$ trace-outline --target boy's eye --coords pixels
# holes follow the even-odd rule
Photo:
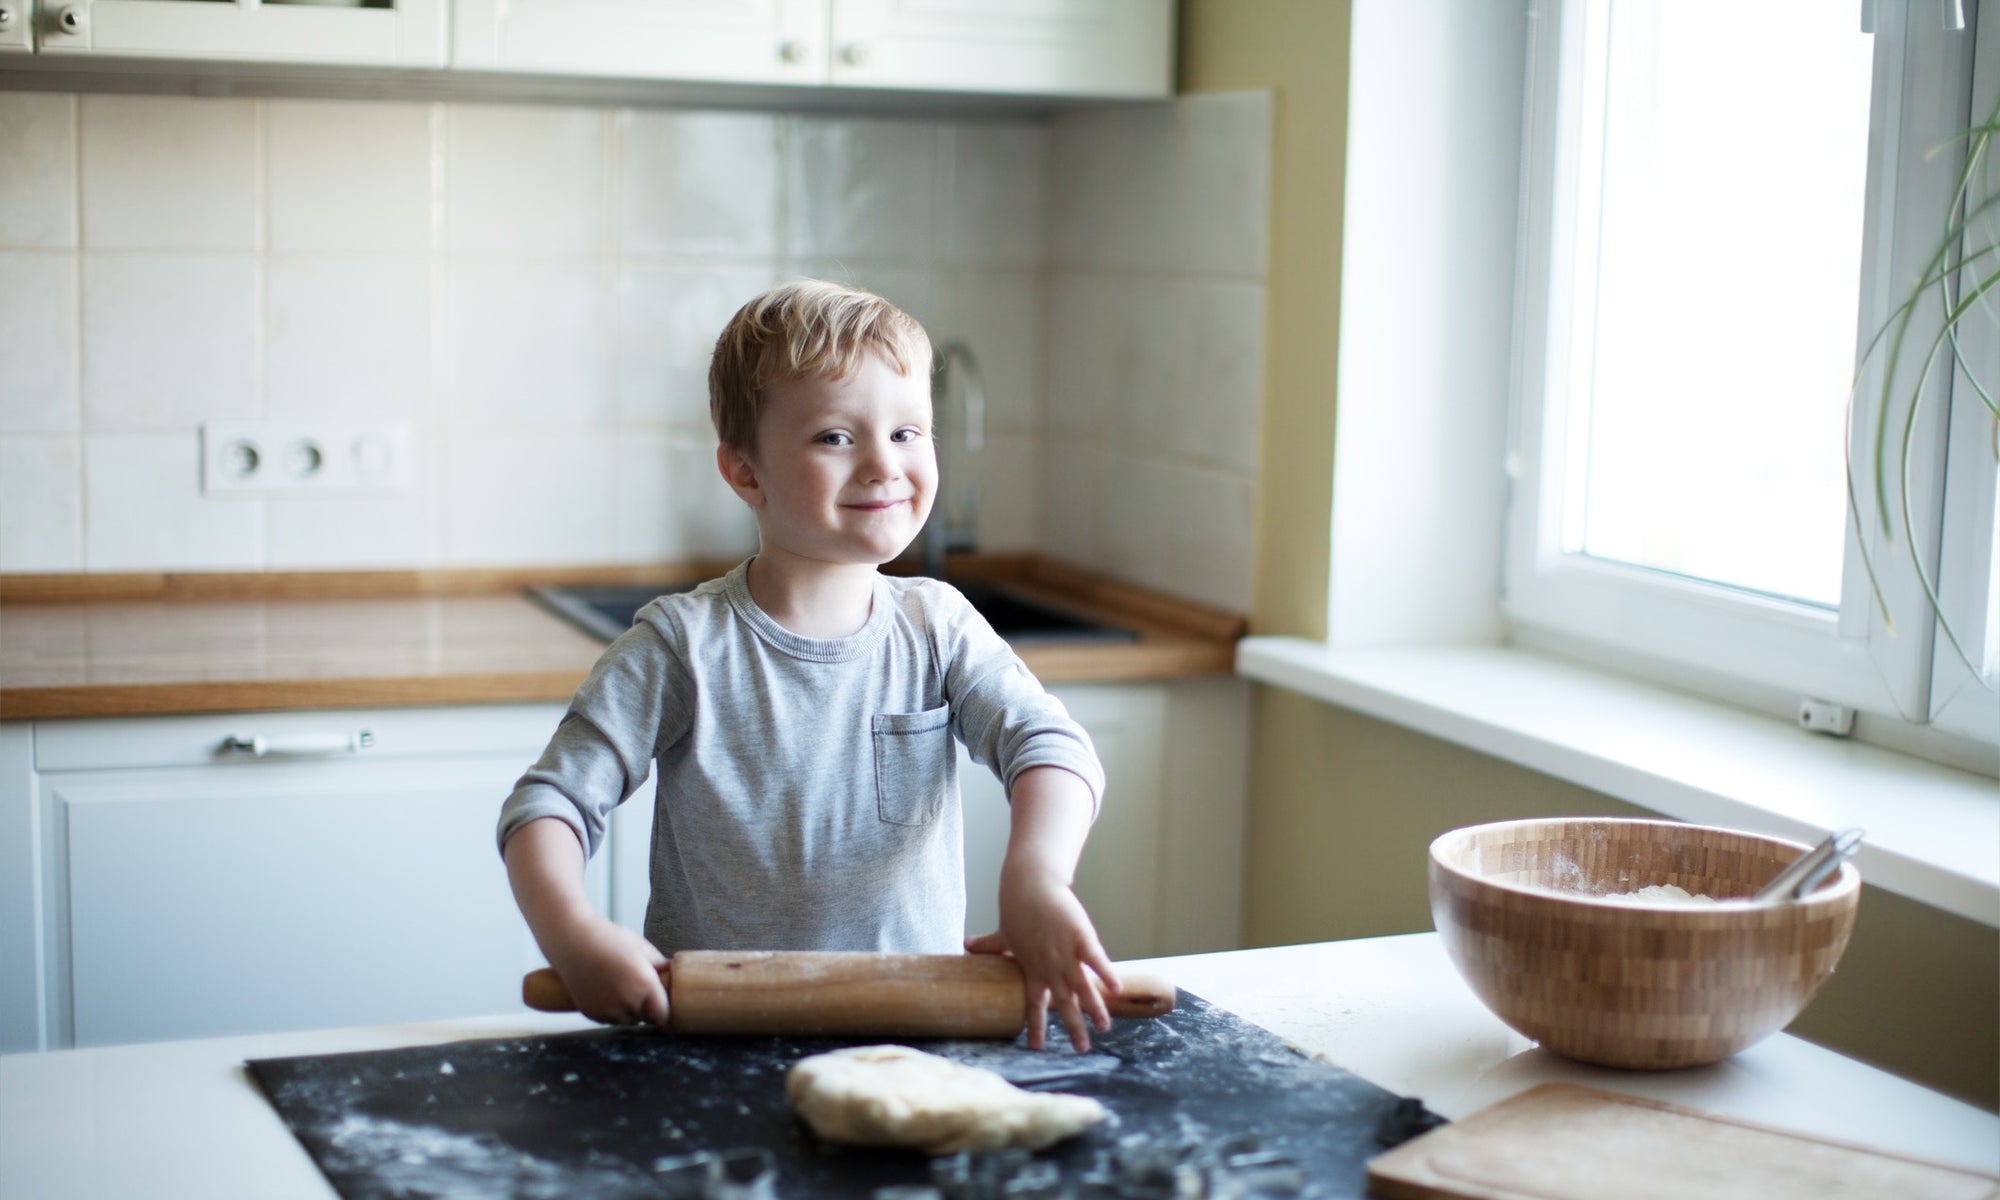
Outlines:
[[[818,440],[821,444],[832,446],[843,446],[851,443],[851,438],[845,432],[830,432],[821,434]]]

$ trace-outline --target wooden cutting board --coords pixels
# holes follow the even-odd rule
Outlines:
[[[2000,1176],[1811,1137],[1658,1102],[1577,1085],[1546,1083],[1377,1156],[1369,1165],[1369,1195],[1392,1200],[1685,1200],[1695,1197],[1743,1197],[1747,1200],[1824,1200],[1827,1196],[1893,1197],[1897,1200],[1992,1200],[2000,1195]]]

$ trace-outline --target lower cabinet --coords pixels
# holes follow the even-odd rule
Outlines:
[[[37,723],[27,800],[38,831],[38,1011],[4,1013],[8,1049],[74,1046],[427,1019],[508,1011],[519,1004],[520,973],[541,961],[512,901],[492,834],[499,804],[555,726],[561,706],[262,714]],[[592,881],[601,899],[607,882],[599,866]],[[18,803],[11,778],[6,804]]]

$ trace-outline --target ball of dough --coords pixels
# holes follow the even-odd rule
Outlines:
[[[786,1075],[786,1095],[793,1109],[822,1139],[856,1145],[913,1147],[932,1155],[1021,1147],[1038,1150],[1087,1129],[1105,1118],[1107,1110],[1095,1099],[1075,1095],[1026,1092],[995,1073],[900,1045],[851,1047],[802,1059]]]

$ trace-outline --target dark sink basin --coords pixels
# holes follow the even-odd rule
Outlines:
[[[1002,587],[981,583],[958,583],[958,587],[1004,639],[1013,644],[1137,641],[1138,632],[1097,621],[1043,604]],[[661,594],[691,589],[696,583],[528,588],[530,597],[592,635],[609,642],[629,627],[637,610]]]

